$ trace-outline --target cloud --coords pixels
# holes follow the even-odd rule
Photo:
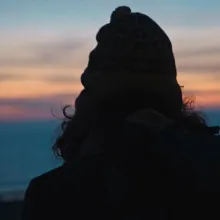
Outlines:
[[[20,47],[16,47],[16,51],[15,51],[6,57],[4,54],[1,54],[0,59],[0,66],[3,67],[33,67],[37,68],[42,67],[73,67],[78,68],[84,66],[89,52],[89,39],[80,38],[82,39],[76,38],[63,38],[60,39],[49,41],[51,39],[47,39],[42,42],[34,42],[27,44],[21,45]]]
[[[62,69],[66,68],[79,69],[85,69],[88,59],[89,53],[93,47],[93,44],[90,37],[94,40],[94,36],[79,37],[74,37],[74,33],[54,37],[51,36],[35,38],[30,42],[24,42],[19,46],[14,47],[15,52],[5,55],[1,51],[0,58],[0,68],[7,67],[16,68],[20,67],[24,69],[27,68],[43,69],[44,67],[52,69]],[[202,72],[214,73],[218,73],[220,69],[219,59],[220,55],[220,42],[218,37],[220,33],[220,29],[218,27],[214,28],[203,28],[189,29],[191,28],[178,28],[168,29],[168,31],[173,38],[172,42],[175,44],[175,54],[177,66],[179,71],[185,72],[204,73]],[[42,80],[53,83],[70,83],[74,81],[79,81],[79,77],[72,76],[65,74],[50,76],[42,76],[42,74],[32,74],[31,77],[37,80]],[[0,81],[2,77],[11,81],[13,77],[0,76]]]
[[[80,75],[82,74],[78,73],[76,74],[71,68],[71,70],[61,69],[60,71],[51,71],[51,73],[49,75],[48,73],[42,74],[43,73],[36,75],[38,74],[31,74],[27,75],[27,73],[25,74],[21,74],[18,72],[14,73],[1,73],[0,71],[0,82],[7,81],[17,81],[32,80],[45,82],[49,83],[60,84],[71,84],[75,82],[80,82]]]
[[[7,116],[7,112],[9,109],[12,114],[10,114],[10,118],[12,115],[15,120],[16,116],[20,118],[22,115],[22,118],[42,118],[40,117],[47,118],[55,118],[55,116],[59,118],[63,118],[62,107],[66,105],[72,105],[78,94],[70,94],[66,93],[68,94],[61,94],[35,98],[34,99],[28,98],[13,98],[9,99],[5,98],[0,99],[0,103],[1,115],[5,115]],[[70,114],[74,113],[70,110]]]
[[[203,96],[219,96],[219,100],[220,98],[220,89],[212,90],[206,90],[192,89],[188,89],[184,90],[183,88],[183,93],[187,95]]]
[[[17,74],[5,73],[0,73],[0,82],[5,81],[17,80],[21,80],[25,78],[25,76],[21,74]]]
[[[34,47],[36,51],[37,50],[40,49],[40,51],[46,51],[55,52],[59,51],[62,53],[70,52],[75,50],[80,49],[85,45],[85,39],[73,38],[64,38],[66,39],[56,40],[52,42],[42,42],[38,43],[35,45],[33,45],[33,49]]]
[[[30,108],[28,109],[32,109],[40,108],[38,109],[47,108],[49,109],[52,106],[59,106],[63,104],[70,104],[74,101],[78,94],[79,93],[71,94],[67,94],[60,94],[47,96],[43,97],[29,98],[0,98],[0,106],[8,105],[12,106]]]
[[[39,43],[35,45],[31,48],[34,52],[35,54],[35,60],[38,64],[51,65],[64,64],[64,65],[69,63],[69,61],[70,63],[73,57],[79,54],[76,54],[77,51],[78,53],[85,47],[86,43],[84,39],[61,39],[63,40],[52,42],[47,42]]]
[[[45,81],[46,81],[50,83],[57,83],[57,84],[61,83],[65,83],[66,85],[66,83],[70,84],[68,83],[72,84],[74,82],[78,82],[80,81],[80,77],[79,76],[71,75],[72,76],[68,75],[51,75],[49,76],[45,76],[38,79]]]
[[[182,59],[191,57],[192,59],[192,57],[203,56],[213,56],[218,55],[220,58],[220,46],[218,45],[215,46],[217,47],[213,47],[197,48],[194,49],[188,48],[184,50],[178,50],[175,52],[175,56],[179,58],[177,59]]]
[[[216,73],[219,73],[220,75],[220,63],[218,62],[217,62],[213,64],[199,62],[191,63],[185,63],[177,62],[177,67],[178,71],[187,72],[191,72],[201,74],[199,73],[203,73],[214,74],[211,76],[216,77],[217,77]]]
[[[171,39],[178,69],[181,71],[198,73],[203,72],[213,73],[219,72],[220,43],[220,29],[218,26],[200,27],[184,27],[178,26],[180,27],[168,27],[167,30]]]

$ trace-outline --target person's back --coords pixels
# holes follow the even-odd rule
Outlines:
[[[217,199],[220,185],[220,163],[219,159],[220,149],[220,137],[208,134],[194,135],[179,133],[167,127],[166,131],[161,132],[149,127],[146,120],[146,125],[130,122],[126,122],[125,127],[119,125],[115,128],[113,124],[105,129],[99,129],[95,130],[82,147],[82,151],[74,163],[66,164],[59,168],[41,176],[33,180],[26,195],[26,206],[25,215],[28,215],[27,219],[51,218],[52,219],[63,219],[71,217],[77,219],[84,219],[87,217],[104,219],[109,217],[116,218],[116,217],[127,218],[132,217],[136,219],[148,218],[151,219],[185,219],[193,216],[195,219],[203,217],[219,216],[217,211],[219,203]],[[105,145],[105,150],[99,148]]]
[[[85,88],[76,100],[74,116],[63,123],[63,133],[56,143],[54,148],[64,160],[64,164],[60,167],[32,180],[26,192],[23,216],[23,220],[40,219],[84,219],[88,217],[96,219],[184,219],[192,218],[197,219],[204,217],[211,219],[218,214],[214,199],[210,200],[211,196],[216,198],[220,188],[220,139],[217,135],[218,128],[209,128],[201,117],[194,112],[187,109],[187,104],[183,102],[181,89],[176,79],[176,69],[171,44],[169,39],[159,26],[147,16],[139,13],[132,13],[128,7],[121,7],[112,13],[111,22],[100,29],[97,35],[98,46],[91,52],[88,66],[82,77],[82,83]]]

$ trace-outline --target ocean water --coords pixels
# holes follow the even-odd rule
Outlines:
[[[58,126],[58,121],[30,121],[28,122],[0,122],[0,192],[24,190],[27,186],[29,182],[32,178],[60,165],[62,161],[56,158],[53,153],[51,149],[53,142],[58,134],[57,130]]]
[[[40,121],[18,122],[0,122],[0,192],[12,191],[16,191],[25,190],[30,180],[35,177],[60,165],[62,162],[61,160],[56,158],[52,152],[51,147],[59,132],[57,131],[60,121]],[[209,119],[208,121],[210,125],[220,125],[220,110],[211,110],[205,112]]]

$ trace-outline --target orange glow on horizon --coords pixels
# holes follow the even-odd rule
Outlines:
[[[12,106],[1,106],[0,111],[1,118],[2,117],[14,115],[20,115],[24,113],[24,109],[16,107],[16,108]]]
[[[54,115],[51,113],[49,109],[48,108],[48,112],[38,111],[30,111],[24,108],[22,108],[11,106],[1,106],[0,111],[0,120],[3,121],[11,121],[9,120],[16,121],[26,120],[41,119],[55,119]],[[61,115],[60,113],[59,116]]]
[[[28,77],[23,79],[14,79],[10,80],[0,81],[0,99],[23,99],[21,98],[33,99],[33,100],[41,97],[46,99],[47,97],[57,95],[61,95],[62,102],[69,103],[70,104],[74,102],[74,100],[70,100],[72,95],[78,94],[83,88],[79,80],[74,80],[69,82],[64,80],[63,82],[58,80],[54,82],[33,79]],[[210,108],[214,107],[220,108],[220,80],[214,80],[211,75],[206,74],[186,73],[179,73],[178,78],[179,84],[185,86],[183,91],[190,95],[195,95],[196,99],[196,106],[200,108]],[[25,109],[25,106],[21,108],[11,105],[13,106],[7,105],[9,106],[0,106],[0,119],[6,119],[21,120],[30,119],[49,118],[53,117],[51,113],[49,107],[48,110],[39,110],[37,111],[32,109],[30,110]],[[45,75],[40,71],[42,70],[36,68],[36,69],[27,69],[23,72],[26,76],[30,70],[32,71],[33,76],[52,76],[53,70],[49,68],[44,70]],[[10,68],[11,73],[19,74],[19,72],[22,72],[22,69],[16,69]],[[53,71],[56,72],[57,76],[61,76],[62,69],[57,69]],[[80,80],[81,70],[78,70],[73,73],[77,75]],[[66,70],[67,76],[71,75],[71,69]],[[62,97],[62,94],[70,94],[70,97]],[[57,106],[61,105],[57,102]],[[50,100],[48,100],[49,105],[50,104]]]
[[[10,82],[2,82],[0,85],[0,98],[35,98],[35,97],[52,95],[70,93],[74,94],[79,92],[83,88],[81,84],[80,83],[64,84],[49,83],[38,81],[23,81],[23,82],[12,81]]]

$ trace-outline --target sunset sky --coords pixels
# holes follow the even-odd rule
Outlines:
[[[74,99],[82,88],[80,81],[80,75],[87,65],[88,55],[95,45],[95,35],[100,27],[108,22],[111,13],[118,5],[129,5],[133,11],[139,11],[149,15],[164,29],[172,41],[178,70],[178,77],[180,84],[184,86],[187,93],[197,96],[197,102],[199,106],[207,108],[220,108],[220,0],[118,0],[80,0],[6,0],[0,2],[0,119],[12,120],[21,119],[51,118],[51,108],[56,113],[60,111],[60,106],[69,103],[73,103]]]

